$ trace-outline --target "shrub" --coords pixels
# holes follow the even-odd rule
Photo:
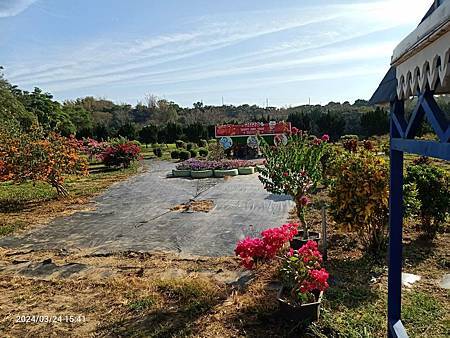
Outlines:
[[[182,150],[181,152],[180,150],[179,157],[182,160],[188,160],[190,157],[190,152],[186,150]]]
[[[277,194],[287,194],[291,196],[296,204],[297,214],[303,226],[303,234],[304,238],[308,238],[308,226],[306,222],[305,214],[306,208],[309,203],[307,195],[323,178],[323,169],[321,161],[328,147],[329,136],[325,134],[321,139],[306,134],[294,127],[286,145],[275,137],[275,142],[279,146],[271,146],[262,138],[260,138],[261,149],[263,154],[266,159],[265,167],[259,169],[260,174],[259,178],[267,191]]]
[[[204,148],[208,147],[208,144],[207,140],[203,139],[202,139],[198,142],[198,146]]]
[[[153,148],[153,151],[154,155],[158,157],[158,158],[162,157],[162,149],[159,147],[155,148]]]
[[[405,178],[405,196],[409,196],[410,194],[414,194],[419,206],[415,213],[420,217],[420,223],[419,228],[431,237],[435,236],[438,229],[446,220],[450,211],[450,202],[449,175],[445,170],[430,164],[428,160],[420,158],[414,164],[407,167],[407,172]]]
[[[83,138],[79,143],[80,148],[83,152],[87,154],[90,160],[92,161],[94,157],[98,157],[108,146],[108,142],[99,142],[94,139],[90,138]]]
[[[328,283],[329,273],[322,266],[322,256],[318,249],[317,243],[313,241],[309,241],[297,251],[291,250],[282,258],[282,266],[280,273],[283,285],[289,290],[291,295],[294,295],[294,300],[301,304],[315,301],[313,291],[324,291],[329,287]]]
[[[198,153],[197,150],[193,149],[192,149],[188,152],[190,152],[190,156],[193,158],[197,157]]]
[[[100,158],[104,164],[108,167],[121,167],[125,168],[129,167],[132,162],[140,158],[140,154],[141,150],[139,146],[129,141],[122,141],[120,142],[114,143],[107,147],[104,152],[100,154]]]
[[[188,144],[187,142],[186,149],[186,150],[190,151],[190,150],[194,149],[195,144],[190,142]]]
[[[348,134],[349,135],[344,135],[340,137],[340,140],[343,141],[353,139],[357,140],[359,139],[358,135]]]
[[[331,200],[331,214],[335,222],[351,231],[356,231],[359,235],[364,245],[368,248],[376,252],[381,250],[385,246],[388,214],[388,188],[389,184],[388,180],[389,172],[386,164],[383,158],[377,156],[371,152],[364,151],[353,153],[344,153],[336,162],[336,166],[335,170],[336,176],[333,182],[329,193]]]
[[[87,175],[87,161],[81,155],[79,145],[77,139],[64,137],[52,132],[46,136],[38,126],[34,126],[26,133],[14,128],[0,128],[0,181],[7,181],[11,180],[20,183],[28,180],[35,181],[43,181],[48,183],[57,190],[57,194],[67,195],[68,193],[64,185],[64,175],[70,174]]]
[[[343,145],[344,149],[350,152],[356,152],[358,148],[358,143],[357,139],[348,139],[343,141]]]
[[[209,144],[209,148],[208,159],[210,160],[217,161],[221,160],[225,158],[225,152],[223,147],[217,142]]]
[[[174,159],[179,159],[180,157],[180,151],[178,150],[173,150],[171,153],[171,158]]]
[[[203,157],[207,157],[208,155],[208,150],[204,148],[199,148],[199,150],[198,151],[200,156]]]
[[[177,148],[180,149],[184,149],[186,148],[186,144],[185,142],[181,140],[177,140],[175,143]]]

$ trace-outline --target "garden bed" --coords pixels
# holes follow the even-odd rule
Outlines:
[[[227,176],[248,175],[254,174],[256,171],[255,167],[258,163],[262,163],[262,160],[251,161],[245,160],[229,160],[213,161],[193,159],[190,159],[178,164],[174,170],[172,170],[172,175],[175,177],[191,177],[195,179],[199,179],[213,177],[222,178]]]

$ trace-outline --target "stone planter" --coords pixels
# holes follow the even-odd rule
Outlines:
[[[173,169],[172,172],[173,176],[176,177],[190,177],[191,175],[191,171],[189,170],[179,170]]]
[[[238,168],[239,175],[247,175],[254,174],[255,172],[255,168],[253,167],[242,167]]]
[[[206,178],[213,177],[213,170],[192,170],[191,173],[191,177],[197,179],[201,179]]]
[[[263,165],[256,165],[255,170],[255,172],[260,172],[261,170],[259,169],[263,169],[266,167]]]
[[[318,245],[321,238],[321,234],[319,232],[309,231],[309,235],[307,240],[303,239],[303,232],[301,229],[295,237],[294,237],[290,243],[290,247],[295,250],[296,250],[300,249],[303,245],[307,243],[308,239],[309,240],[315,241]]]
[[[238,169],[233,169],[221,170],[218,169],[214,170],[214,176],[217,177],[221,178],[227,176],[237,176],[239,172],[238,173]]]
[[[289,295],[287,290],[282,286],[278,293],[277,299],[279,304],[280,309],[280,313],[283,318],[294,321],[298,323],[303,323],[308,324],[318,320],[320,316],[320,309],[323,293],[323,291],[313,291],[316,300],[315,302],[298,305],[289,301]]]

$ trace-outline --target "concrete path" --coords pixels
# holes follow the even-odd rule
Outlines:
[[[150,162],[148,171],[111,187],[103,194],[95,199],[96,211],[80,212],[73,215],[56,219],[48,225],[19,237],[7,237],[0,240],[0,247],[20,249],[46,249],[95,248],[105,252],[126,251],[145,251],[166,250],[189,254],[212,256],[232,255],[236,242],[247,235],[255,234],[266,228],[280,225],[287,220],[289,210],[294,206],[289,197],[269,194],[263,188],[256,175],[234,177],[227,180],[214,178],[199,180],[165,177],[175,165],[168,162]],[[214,200],[215,208],[208,213],[198,212],[175,212],[168,210],[173,206],[192,200]]]

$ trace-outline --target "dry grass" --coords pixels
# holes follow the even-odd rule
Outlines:
[[[172,211],[189,212],[187,211],[198,212],[204,212],[206,213],[210,211],[214,208],[214,202],[211,200],[194,200],[187,203],[178,205],[170,209]]]

